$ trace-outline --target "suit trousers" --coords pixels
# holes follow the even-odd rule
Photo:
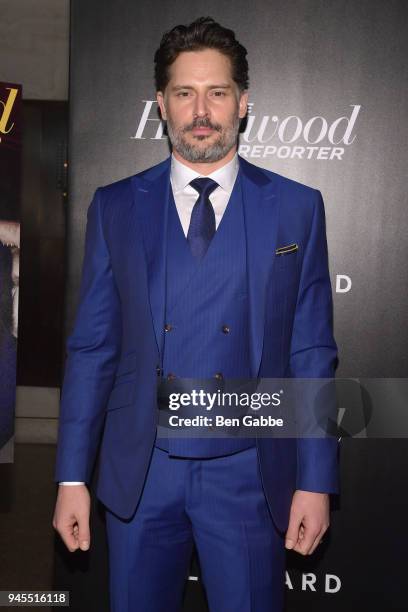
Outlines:
[[[263,491],[256,446],[229,455],[215,458],[193,459],[173,456],[164,450],[154,447],[142,494],[134,515],[128,520],[120,519],[106,508],[106,521],[109,551],[111,612],[180,612],[194,544],[197,550],[203,583],[211,612],[279,612],[283,610],[285,567],[284,535],[275,528]]]

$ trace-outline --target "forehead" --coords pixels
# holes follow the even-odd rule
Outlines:
[[[198,51],[193,51],[181,52],[170,67],[169,72],[170,81],[172,85],[194,83],[209,83],[214,84],[225,81],[233,81],[232,76],[232,68],[230,60],[227,56],[215,49],[205,49]]]

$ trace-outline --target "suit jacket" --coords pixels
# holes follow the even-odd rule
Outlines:
[[[67,359],[62,390],[55,480],[89,481],[100,442],[97,496],[111,511],[125,519],[132,515],[139,500],[154,444],[158,417],[156,393],[157,375],[163,343],[165,296],[165,265],[167,216],[170,184],[170,157],[161,163],[136,175],[97,189],[87,213],[86,235],[79,304],[73,329],[67,341]],[[326,238],[324,204],[319,191],[256,166],[240,157],[247,252],[251,376],[271,377],[329,378],[334,376],[337,363],[337,348],[333,335],[333,311]],[[291,501],[294,489],[338,493],[338,451],[336,438],[308,439],[258,438],[257,445],[261,475],[266,497],[275,523],[283,532],[287,528]],[[276,254],[276,249],[294,244],[299,247],[284,249],[285,254]]]

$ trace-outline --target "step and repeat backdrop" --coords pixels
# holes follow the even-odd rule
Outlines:
[[[340,354],[339,377],[357,380],[366,378],[395,379],[407,376],[408,356],[407,226],[408,218],[405,152],[407,141],[407,36],[408,6],[404,1],[360,0],[295,0],[288,2],[265,0],[222,2],[216,1],[110,0],[72,1],[71,28],[69,258],[66,331],[71,329],[78,296],[87,208],[95,188],[142,170],[164,159],[170,153],[155,101],[153,78],[153,55],[165,30],[207,14],[233,30],[248,50],[250,73],[250,107],[245,129],[240,138],[240,154],[253,163],[320,189],[325,201],[331,276],[334,296],[335,332]],[[364,435],[344,436],[341,443],[342,496],[334,500],[330,535],[315,554],[305,558],[293,553],[287,553],[287,610],[342,611],[349,609],[372,612],[406,610],[405,551],[405,523],[408,501],[405,484],[408,467],[408,445],[405,439],[366,439]],[[57,545],[55,586],[71,590],[72,610],[108,610],[106,546],[100,508],[95,504],[93,518],[95,546],[86,559],[70,557]],[[185,611],[205,611],[206,607],[197,565],[193,563],[186,593]]]

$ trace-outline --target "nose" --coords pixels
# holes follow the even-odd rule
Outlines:
[[[198,117],[204,117],[209,114],[208,113],[207,99],[205,93],[197,93],[195,100],[194,109],[194,115]]]

